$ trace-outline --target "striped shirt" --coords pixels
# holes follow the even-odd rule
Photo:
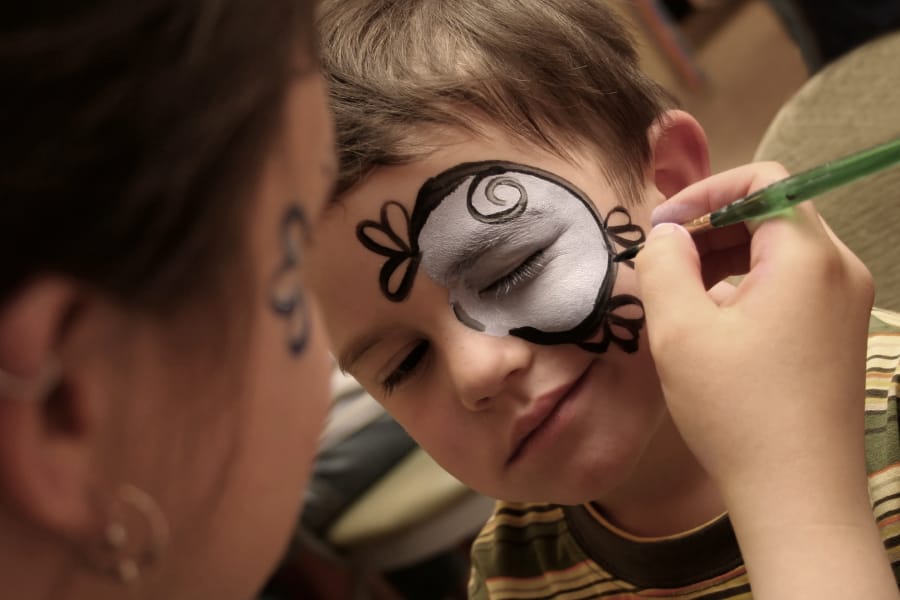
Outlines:
[[[750,599],[750,584],[727,514],[690,531],[661,538],[637,538],[616,528],[590,505],[570,506],[498,502],[494,513],[473,544],[469,597],[475,600],[490,598],[494,600],[559,600],[651,598],[686,600]],[[867,358],[865,412],[867,470],[873,510],[895,573],[900,582],[900,437],[897,408],[900,385],[900,315],[875,309],[872,313]]]

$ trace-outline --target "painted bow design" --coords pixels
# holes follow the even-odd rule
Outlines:
[[[368,249],[387,258],[380,271],[379,280],[382,291],[391,301],[400,302],[408,296],[421,260],[421,254],[417,242],[410,236],[410,215],[403,205],[395,201],[388,201],[381,208],[379,221],[365,220],[359,223],[356,230],[359,241]]]
[[[601,324],[602,338],[596,342],[583,342],[579,344],[580,347],[591,352],[604,353],[612,342],[628,353],[637,352],[640,333],[645,321],[645,316],[643,306],[640,300],[634,296],[626,294],[622,294],[610,298],[605,316]]]
[[[644,242],[646,238],[644,231],[640,226],[633,224],[631,216],[624,207],[618,206],[610,211],[606,218],[604,223],[609,239],[616,244],[623,250]],[[632,268],[634,268],[634,264],[633,260],[626,260],[622,262]]]

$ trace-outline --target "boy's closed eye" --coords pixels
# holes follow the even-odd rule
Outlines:
[[[381,379],[380,385],[385,394],[388,395],[414,375],[422,365],[430,347],[430,342],[423,340],[418,340],[407,346],[398,354],[399,360],[396,366],[390,367],[388,374]]]
[[[539,249],[529,255],[522,261],[486,286],[478,290],[479,298],[491,297],[498,300],[508,295],[515,290],[540,276],[547,264],[545,249]]]

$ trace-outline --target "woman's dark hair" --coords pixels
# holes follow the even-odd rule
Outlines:
[[[313,2],[294,0],[143,0],[137,3],[108,0],[65,2],[38,0],[3,7],[0,24],[0,306],[31,276],[52,272],[87,283],[129,305],[166,312],[188,296],[204,291],[232,262],[244,241],[241,226],[266,151],[276,135],[288,87],[299,75],[314,71],[315,41],[312,26]]]

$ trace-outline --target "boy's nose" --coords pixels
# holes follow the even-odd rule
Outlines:
[[[445,353],[448,372],[458,397],[466,409],[473,411],[485,410],[492,405],[494,399],[505,392],[512,392],[530,366],[533,359],[532,346],[524,340],[510,336],[496,337],[475,331],[458,323],[446,337]]]

